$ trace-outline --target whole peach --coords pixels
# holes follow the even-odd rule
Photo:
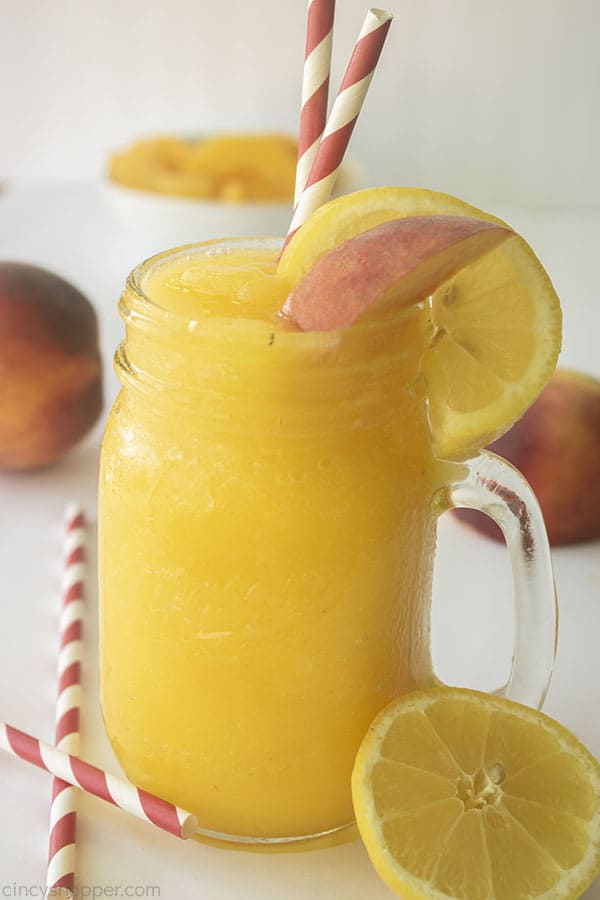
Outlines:
[[[539,501],[545,520],[550,543],[554,545],[581,542],[600,538],[600,380],[569,370],[560,368],[534,403],[514,426],[488,448],[514,464],[530,483]],[[491,537],[500,538],[500,532],[490,518],[470,510],[456,510],[458,517]]]
[[[0,262],[0,468],[7,470],[26,470],[46,465],[58,459],[89,431],[102,410],[102,381],[96,313],[87,298],[70,283],[47,270],[30,265],[14,262]]]

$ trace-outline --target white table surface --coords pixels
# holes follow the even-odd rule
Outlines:
[[[382,900],[393,897],[374,873],[360,842],[302,853],[262,854],[227,850],[176,840],[91,797],[80,797],[77,875],[82,897],[153,896],[168,900]],[[63,509],[69,499],[81,500],[93,522],[101,423],[81,445],[53,469],[26,475],[0,475],[0,719],[48,740],[52,740],[59,599],[59,558]],[[128,270],[154,248],[127,234],[112,217],[99,183],[86,181],[66,183],[16,183],[0,191],[0,259],[17,259],[46,266],[72,280],[89,295],[99,314],[106,375],[107,408],[118,387],[109,362],[122,330],[115,306]],[[434,595],[434,657],[439,675],[452,683],[492,690],[508,672],[512,629],[512,592],[506,552],[446,517],[440,524]],[[600,758],[600,543],[553,551],[561,611],[559,654],[545,710],[573,731]],[[600,216],[496,209],[528,239],[548,269],[562,299],[565,312],[563,363],[600,376],[596,337],[600,332],[600,303],[597,286]],[[0,759],[0,896],[40,897],[44,884],[50,776],[4,755]],[[93,558],[86,620],[82,756],[112,771],[119,771],[102,729],[98,700],[95,562]],[[600,900],[600,879],[584,895]]]

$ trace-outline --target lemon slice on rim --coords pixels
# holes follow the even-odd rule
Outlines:
[[[549,278],[533,251],[521,237],[517,235],[465,268],[435,292],[431,301],[431,335],[422,360],[422,371],[428,386],[429,415],[435,451],[442,458],[466,457],[504,433],[535,399],[554,372],[560,348],[562,319],[559,301]],[[278,273],[294,286],[320,257],[348,239],[392,219],[424,215],[461,215],[503,224],[501,220],[448,195],[422,189],[396,188],[373,188],[344,196],[321,207],[296,233],[280,259]]]
[[[570,732],[544,714],[504,699],[464,689],[442,688],[408,694],[386,707],[374,721],[358,753],[352,778],[353,799],[360,833],[376,870],[389,886],[407,900],[459,898],[466,900],[555,900],[579,897],[600,870],[600,765]]]

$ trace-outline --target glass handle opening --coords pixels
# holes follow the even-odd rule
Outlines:
[[[445,488],[440,498],[439,513],[451,508],[469,508],[479,510],[494,520],[502,530],[509,553],[515,589],[515,627],[514,648],[510,675],[506,685],[495,692],[529,706],[539,708],[543,705],[551,678],[556,655],[558,616],[557,601],[548,538],[539,504],[529,485],[520,473],[509,463],[492,453],[485,451],[465,463],[467,473],[463,479]]]

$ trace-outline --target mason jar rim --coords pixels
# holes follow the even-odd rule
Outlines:
[[[304,332],[295,328],[277,327],[276,321],[208,315],[196,317],[158,305],[144,289],[146,275],[187,256],[191,262],[195,253],[231,247],[279,249],[280,239],[258,238],[238,238],[184,245],[153,256],[132,270],[119,307],[126,326],[126,336],[115,356],[116,371],[122,383],[132,386],[152,399],[153,408],[186,407],[198,414],[201,407],[214,423],[223,412],[222,397],[234,398],[241,403],[240,427],[251,427],[242,421],[245,404],[261,398],[261,429],[270,416],[274,428],[280,425],[282,404],[286,400],[286,428],[307,428],[308,419],[319,429],[344,427],[362,420],[374,421],[375,411],[384,418],[392,414],[393,400],[386,406],[385,397],[410,388],[418,377],[427,331],[425,305],[416,304],[384,317],[335,330]],[[335,418],[331,413],[331,397],[337,398]]]
[[[241,247],[271,250],[279,250],[283,245],[284,237],[235,237],[231,238],[219,238],[185,244],[162,251],[149,257],[137,265],[129,274],[119,308],[123,318],[127,319],[130,311],[149,322],[167,324],[175,330],[189,331],[190,323],[197,320],[188,313],[168,309],[155,302],[143,288],[143,279],[158,267],[187,255],[191,258],[203,251]],[[381,319],[368,319],[340,328],[323,331],[302,331],[287,320],[290,326],[277,331],[278,340],[296,343],[307,339],[308,334],[315,344],[328,344],[340,334],[351,328],[355,334],[376,331],[409,316],[413,307],[409,306],[399,310],[394,314],[385,316]],[[210,327],[216,331],[230,332],[234,328],[239,331],[240,319],[210,314]],[[264,335],[265,321],[246,318],[244,327],[248,334],[257,333]],[[134,300],[132,308],[128,310],[125,299]],[[274,316],[273,325],[277,322]]]

